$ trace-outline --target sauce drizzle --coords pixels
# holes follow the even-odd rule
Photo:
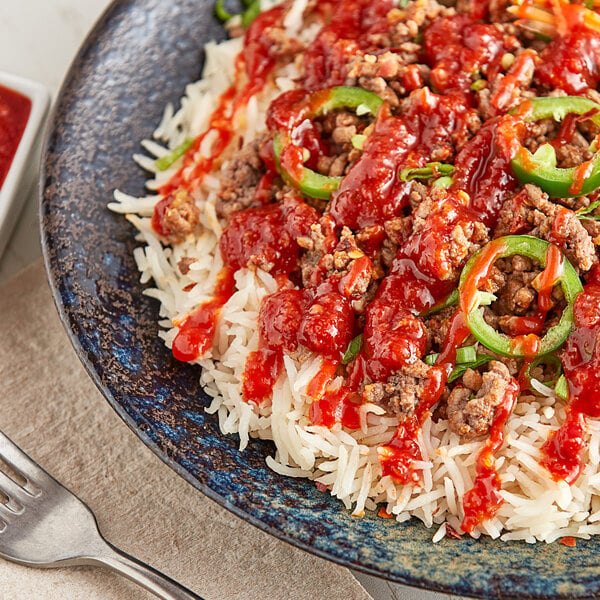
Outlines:
[[[233,294],[235,288],[234,271],[230,268],[224,267],[217,276],[217,282],[211,300],[202,304],[191,313],[180,321],[172,322],[179,330],[173,341],[172,351],[175,358],[181,361],[187,362],[200,357],[211,347],[221,309]]]
[[[477,456],[476,469],[477,474],[472,488],[465,493],[463,500],[464,518],[460,528],[467,533],[471,533],[475,527],[494,516],[504,501],[499,492],[501,488],[500,478],[496,470],[494,454],[501,448],[504,440],[504,426],[514,407],[519,393],[519,384],[512,378],[507,388],[502,402],[496,409],[489,436]]]

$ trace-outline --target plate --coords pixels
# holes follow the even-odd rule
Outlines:
[[[253,441],[245,452],[238,452],[238,437],[221,435],[216,418],[203,412],[209,401],[198,384],[199,369],[175,361],[157,336],[158,303],[144,296],[132,255],[134,230],[125,219],[105,209],[116,187],[135,196],[143,193],[145,175],[130,159],[140,149],[139,140],[150,136],[167,102],[178,102],[186,83],[200,77],[204,42],[224,38],[224,31],[212,15],[212,0],[125,0],[113,4],[98,22],[73,63],[58,100],[46,144],[45,159],[41,181],[41,228],[47,271],[61,318],[85,367],[116,412],[155,453],[195,487],[242,518],[287,542],[343,565],[409,585],[463,595],[483,597],[572,598],[600,594],[599,540],[577,541],[577,547],[449,538],[432,545],[433,532],[414,520],[403,524],[371,514],[353,519],[338,500],[319,492],[311,482],[279,476],[265,466],[265,457],[274,451],[270,442]]]

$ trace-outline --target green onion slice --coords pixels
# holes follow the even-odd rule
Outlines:
[[[417,168],[407,168],[400,171],[398,177],[403,181],[408,181],[418,179],[428,179],[432,177],[444,176],[448,176],[452,174],[454,170],[454,166],[453,165],[436,162],[429,162],[425,167]]]
[[[354,360],[359,353],[362,345],[363,335],[364,334],[360,334],[353,339],[352,339],[342,359],[341,363],[345,365]]]
[[[451,383],[461,377],[465,373],[467,369],[475,369],[483,365],[492,360],[494,360],[494,356],[482,354],[477,356],[477,359],[471,362],[462,364],[456,366],[450,374],[448,378],[447,383]]]
[[[193,138],[185,138],[185,140],[170,152],[164,156],[156,160],[154,164],[159,171],[163,171],[167,169],[173,165],[178,159],[182,157],[191,146],[194,142]]]
[[[569,398],[569,394],[567,381],[564,375],[560,375],[557,380],[554,389],[556,395],[566,400],[570,399]]]
[[[577,216],[580,220],[600,220],[600,215],[588,215],[600,206],[600,200],[595,200],[597,201],[592,202],[589,206],[581,208],[576,211],[575,212]]]

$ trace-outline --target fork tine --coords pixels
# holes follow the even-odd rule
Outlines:
[[[31,493],[27,490],[16,483],[7,475],[0,470],[0,491],[8,496],[9,500],[24,501],[35,497],[36,495]],[[5,506],[1,502],[0,506]]]
[[[18,516],[23,510],[12,510],[6,505],[0,503],[0,531],[2,531],[2,523],[9,524],[13,519],[13,518]]]
[[[8,510],[13,514],[20,514],[24,509],[23,505],[16,500],[12,497],[7,496],[8,500],[7,502],[3,503],[0,500],[0,506]],[[7,494],[3,493],[4,497]]]
[[[35,484],[36,482],[47,485],[55,482],[54,479],[50,476],[15,444],[0,430],[0,458],[5,461],[8,465],[23,476],[29,482],[22,487],[31,495],[35,495],[39,494],[39,489]]]

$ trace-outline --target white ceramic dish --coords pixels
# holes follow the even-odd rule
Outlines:
[[[0,85],[18,92],[31,100],[31,110],[27,124],[20,141],[5,179],[0,189],[0,257],[3,252],[20,212],[24,205],[38,171],[41,145],[43,138],[43,130],[50,102],[50,95],[44,86],[38,83],[12,74],[0,71]]]

